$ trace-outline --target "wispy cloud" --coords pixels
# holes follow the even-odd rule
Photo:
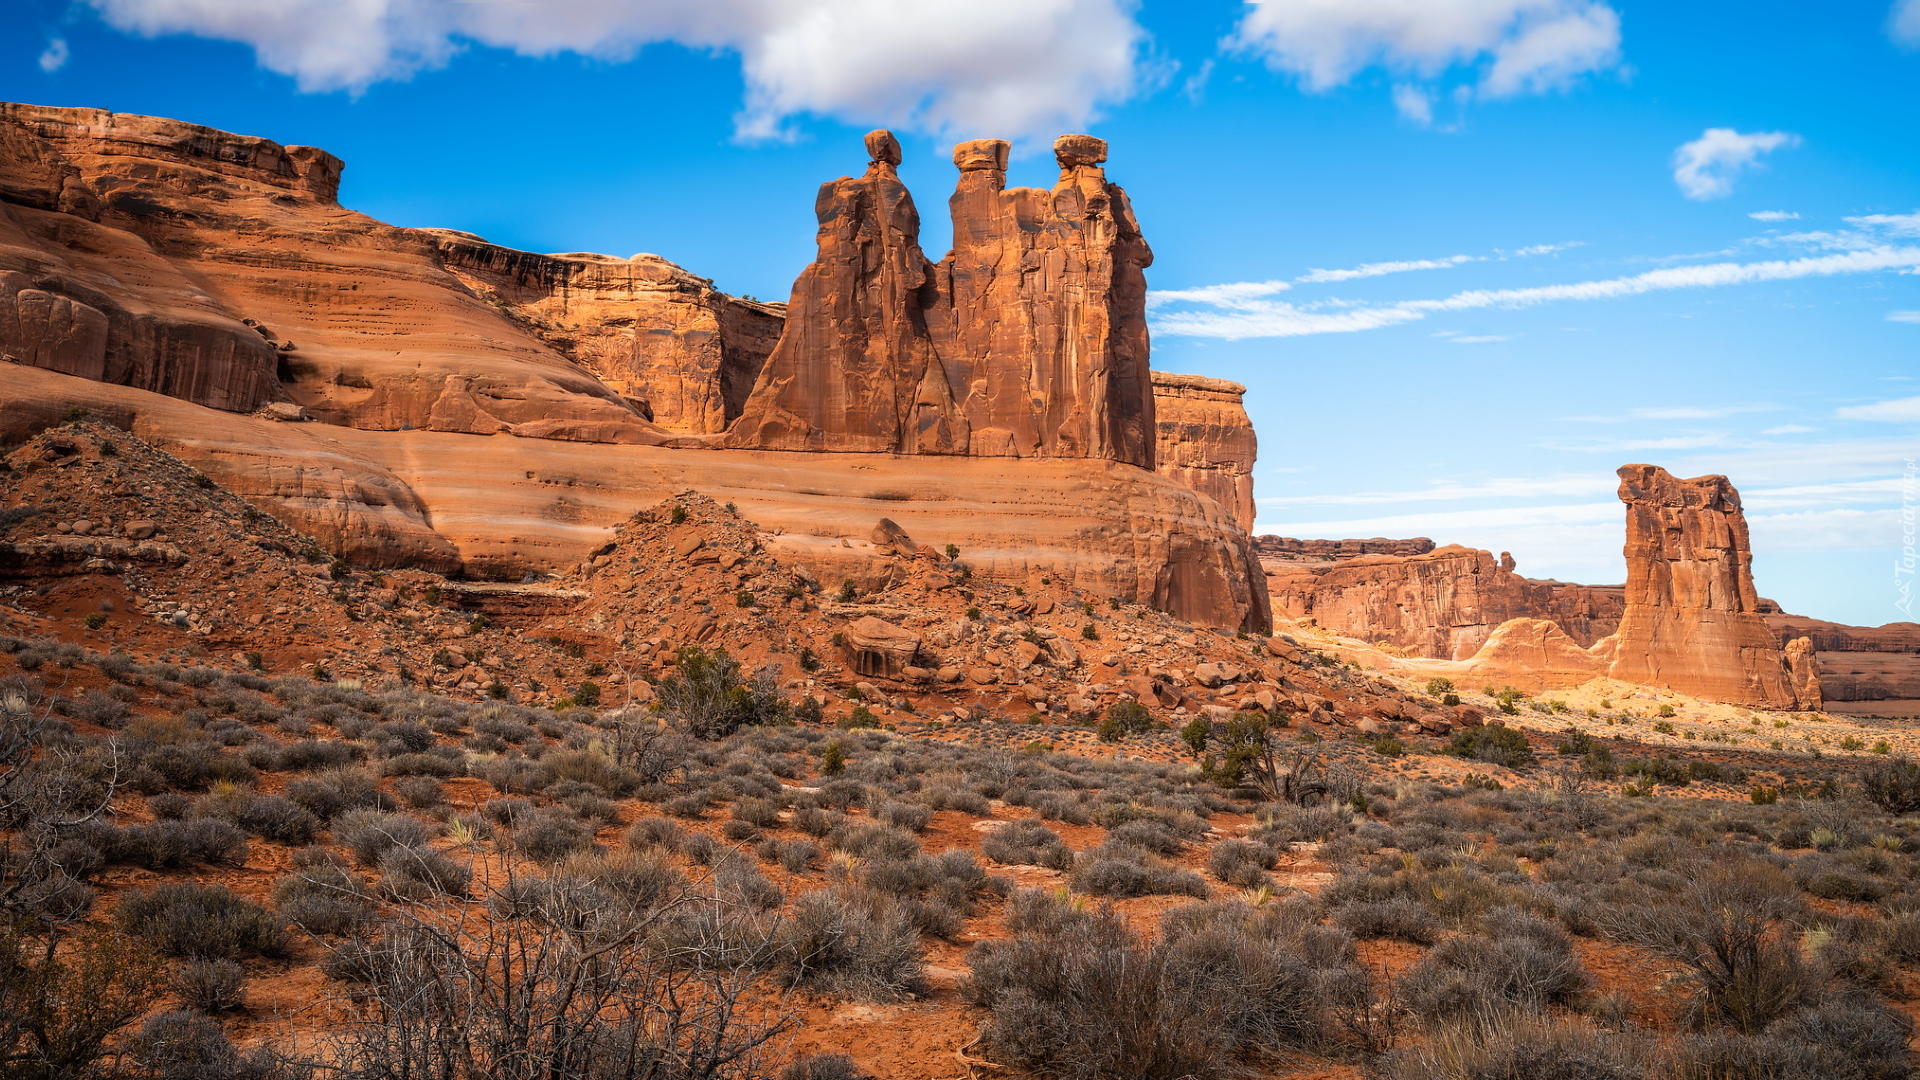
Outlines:
[[[1557,253],[1564,250],[1586,246],[1584,241],[1574,241],[1560,244],[1542,244],[1523,247],[1511,252],[1511,256],[1522,258],[1542,256]]]
[[[1762,434],[1767,435],[1778,435],[1808,433],[1819,429],[1797,424],[1785,424],[1763,429]]]
[[[1889,312],[1886,316],[1887,321],[1906,323],[1920,323],[1920,310],[1897,310]]]
[[[1748,216],[1755,220],[1766,222],[1773,222],[1799,219],[1800,215],[1796,212],[1772,210],[1750,212]]]
[[[1888,400],[1867,405],[1842,407],[1835,411],[1838,416],[1845,419],[1903,423],[1920,422],[1920,396]]]
[[[1557,302],[1608,300],[1657,292],[1920,268],[1920,247],[1880,243],[1868,248],[1793,259],[1718,263],[1668,268],[1622,277],[1529,288],[1472,290],[1437,299],[1404,301],[1380,305],[1346,305],[1336,311],[1303,308],[1250,295],[1246,290],[1264,288],[1270,296],[1278,282],[1246,283],[1210,287],[1234,298],[1232,305],[1197,299],[1217,310],[1164,312],[1155,323],[1157,333],[1235,339],[1360,331],[1417,321],[1434,313],[1492,308],[1522,308]],[[1183,298],[1159,293],[1159,302]],[[1185,290],[1195,296],[1208,290]]]
[[[1148,296],[1148,306],[1152,307],[1171,302],[1197,303],[1226,308],[1246,308],[1262,298],[1291,289],[1292,285],[1284,280],[1270,280],[1259,282],[1230,283],[1185,290],[1152,290]]]
[[[51,74],[58,71],[65,66],[71,55],[69,43],[62,37],[53,37],[38,58],[38,66],[44,73]]]
[[[1890,14],[1888,27],[1889,35],[1898,43],[1915,48],[1920,48],[1920,0],[1897,0]]]
[[[1629,415],[1634,418],[1657,420],[1712,419],[1745,413],[1775,411],[1779,407],[1768,404],[1742,404],[1709,407],[1693,406],[1679,406],[1638,408],[1630,410]]]
[[[1397,112],[1405,119],[1422,127],[1430,127],[1433,119],[1433,97],[1431,92],[1419,86],[1404,83],[1393,86],[1392,97]]]
[[[1743,134],[1731,128],[1708,128],[1700,137],[1677,148],[1673,155],[1674,179],[1688,199],[1705,200],[1726,197],[1732,193],[1734,178],[1744,169],[1754,166],[1762,155],[1777,149],[1797,145],[1800,141],[1799,136],[1786,132],[1762,132]]]
[[[1465,263],[1482,261],[1483,257],[1464,255],[1456,255],[1440,259],[1395,261],[1372,263],[1349,269],[1314,269],[1294,280],[1303,283],[1327,283],[1382,276],[1390,274],[1427,270],[1448,269]]]
[[[1505,342],[1512,339],[1513,335],[1447,335],[1448,340],[1454,344],[1485,344]]]

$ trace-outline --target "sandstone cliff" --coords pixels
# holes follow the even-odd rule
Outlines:
[[[900,147],[889,131],[868,134],[869,167],[860,178],[843,178],[823,184],[816,201],[818,255],[795,282],[784,329],[725,444],[734,448],[914,454],[965,454],[969,433],[929,336],[924,308],[929,299],[931,265],[918,247],[919,217],[910,194],[897,177]]]
[[[1725,476],[1707,476],[1682,480],[1653,465],[1622,466],[1619,496],[1626,505],[1626,598],[1611,675],[1625,681],[1657,685],[1716,700],[1789,708],[1797,702],[1780,644],[1766,626],[1752,582],[1750,541],[1738,493]]]
[[[973,461],[970,420],[948,386],[925,314],[942,303],[932,266],[917,248],[917,214],[893,170],[898,146],[877,132],[868,175],[822,188],[822,259],[803,276],[790,310],[730,298],[662,259],[514,252],[462,233],[389,227],[334,202],[341,163],[327,154],[149,117],[0,105],[0,355],[0,442],[19,442],[78,408],[143,435],[356,562],[510,580],[571,565],[638,505],[691,486],[726,495],[780,536],[779,545],[825,577],[868,579],[879,556],[861,541],[881,516],[963,549],[977,574],[1023,580],[1034,573],[1227,628],[1264,629],[1268,606],[1246,534],[1230,509],[1152,471],[1154,424],[1144,348],[1144,250],[1121,192],[1103,181],[1093,140],[1063,140],[1062,220],[1039,258],[1074,296],[1024,295],[1037,323],[1080,327],[1059,343],[1064,382],[1035,383],[999,353],[995,378],[1060,392],[1071,407],[1034,402],[1039,445],[1019,467]],[[809,446],[859,453],[791,453]]]
[[[665,259],[644,253],[624,259],[589,253],[538,255],[489,244],[471,235],[448,230],[426,230],[435,234],[444,265],[475,293],[522,317],[542,341],[588,370],[628,400],[648,419],[667,431],[690,434],[718,434],[740,415],[747,397],[782,330],[782,307],[733,297]]]
[[[1305,541],[1263,535],[1255,541],[1276,615],[1294,620],[1308,618],[1336,633],[1432,658],[1465,660],[1486,644],[1496,628],[1512,618],[1553,621],[1577,646],[1590,646],[1615,631],[1624,602],[1621,587],[1587,586],[1529,579],[1516,574],[1511,556],[1452,545],[1433,551],[1429,539]]]
[[[1789,649],[1794,641],[1805,638],[1813,652],[1814,667],[1824,699],[1831,702],[1862,703],[1859,708],[1870,710],[1893,710],[1905,715],[1920,712],[1920,624],[1903,622],[1874,627],[1854,627],[1775,611],[1763,617],[1781,647]]]
[[[1257,447],[1255,432],[1243,404],[1244,386],[1223,380],[1154,371],[1152,375],[1154,410],[1158,433],[1155,456],[1157,471],[1212,499],[1230,511],[1242,530],[1251,532],[1255,516],[1252,473]]]
[[[1105,179],[1106,142],[1089,136],[1067,134],[1053,146],[1061,174],[1053,190],[1005,187],[1008,144],[1000,140],[965,141],[953,153],[960,177],[950,204],[955,249],[936,268],[937,294],[929,319],[938,350],[970,428],[969,449],[979,455],[1107,458],[1152,469],[1157,437],[1149,356],[1144,269],[1153,260],[1123,190]]]

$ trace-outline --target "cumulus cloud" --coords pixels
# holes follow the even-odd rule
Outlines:
[[[947,134],[1044,135],[1083,125],[1105,106],[1127,99],[1140,85],[1144,32],[1133,17],[1134,0],[703,0],[564,0],[552,3],[451,3],[433,0],[85,0],[117,29],[144,35],[189,34],[250,45],[265,68],[291,76],[306,91],[359,90],[447,63],[468,41],[537,57],[569,52],[612,61],[630,60],[647,43],[666,42],[739,55],[747,94],[736,123],[743,137],[777,136],[787,118],[805,113]]]
[[[1889,32],[1895,41],[1909,47],[1920,48],[1920,0],[1897,0],[1890,15]]]
[[[1794,259],[1741,263],[1729,262],[1662,269],[1624,277],[1528,288],[1468,290],[1448,297],[1374,305],[1330,303],[1321,308],[1301,307],[1234,292],[1251,287],[1246,283],[1207,287],[1237,297],[1233,306],[1212,304],[1214,311],[1164,311],[1170,294],[1161,294],[1162,313],[1155,322],[1156,333],[1236,339],[1360,331],[1417,321],[1437,312],[1500,308],[1522,308],[1557,302],[1605,300],[1665,291],[1831,276],[1920,269],[1920,247],[1882,244],[1862,249]],[[1186,296],[1201,296],[1209,290],[1186,290]]]
[[[1478,94],[1489,99],[1563,88],[1584,74],[1616,68],[1620,61],[1620,20],[1612,6],[1593,0],[1254,0],[1230,41],[1238,49],[1264,58],[1272,68],[1294,75],[1309,91],[1322,92],[1350,81],[1360,70],[1377,65],[1395,73],[1431,80],[1458,66],[1476,68]],[[1403,114],[1418,119],[1407,107],[1411,100],[1396,89],[1395,99]]]
[[[56,37],[49,41],[48,45],[38,58],[38,66],[44,73],[51,74],[63,68],[70,58],[70,46],[64,38]]]
[[[1797,219],[1801,216],[1796,212],[1772,210],[1750,212],[1748,216],[1755,220],[1766,222],[1772,222]]]
[[[1730,128],[1709,128],[1697,139],[1679,146],[1673,157],[1674,179],[1686,197],[1697,201],[1726,197],[1732,193],[1734,177],[1742,170],[1755,164],[1761,155],[1783,147],[1798,145],[1799,136],[1785,132],[1763,132],[1744,134]]]
[[[1846,419],[1905,423],[1920,422],[1920,397],[1909,397],[1879,402],[1867,405],[1843,407],[1837,410],[1837,416]]]

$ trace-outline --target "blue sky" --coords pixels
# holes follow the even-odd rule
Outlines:
[[[1420,535],[1512,552],[1529,575],[1601,582],[1623,577],[1613,468],[1630,461],[1732,476],[1748,503],[1760,592],[1803,614],[1868,625],[1913,617],[1897,606],[1907,461],[1920,453],[1920,0],[1850,0],[1826,5],[1605,0],[1276,0],[1261,4],[1103,0],[737,0],[455,4],[432,0],[4,0],[10,33],[0,40],[0,98],[164,115],[331,150],[348,161],[342,202],[395,224],[460,228],[533,251],[658,252],[738,293],[781,298],[811,253],[813,187],[863,166],[858,134],[880,123],[901,133],[932,256],[946,249],[951,141],[989,135],[1019,139],[1014,182],[1051,184],[1050,136],[1085,129],[1111,140],[1110,176],[1129,188],[1154,251],[1156,367],[1244,381],[1260,441],[1260,530],[1307,536]]]

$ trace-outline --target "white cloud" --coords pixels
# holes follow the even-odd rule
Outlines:
[[[1348,305],[1331,314],[1253,298],[1233,305],[1230,310],[1163,313],[1155,323],[1156,333],[1235,339],[1359,331],[1417,321],[1434,312],[1498,308],[1519,308],[1554,302],[1604,300],[1664,291],[1920,268],[1920,247],[1881,244],[1862,250],[1784,260],[1674,267],[1618,278],[1528,288],[1464,291],[1442,299],[1405,301],[1377,306]],[[1248,287],[1244,284],[1210,287],[1229,290]]]
[[[1709,128],[1696,140],[1684,144],[1676,150],[1673,159],[1675,181],[1687,198],[1699,200],[1722,198],[1731,194],[1734,177],[1743,169],[1756,163],[1760,155],[1782,147],[1799,144],[1799,136],[1785,132],[1765,132],[1742,134],[1731,128]]]
[[[1819,430],[1814,428],[1796,424],[1786,424],[1763,429],[1762,434],[1767,435],[1777,435],[1807,433]]]
[[[1909,214],[1879,214],[1849,217],[1843,219],[1849,223],[1863,228],[1885,230],[1896,235],[1913,236],[1920,236],[1920,212]]]
[[[1896,42],[1912,47],[1920,48],[1920,0],[1897,0],[1890,14],[1889,33]]]
[[[1505,342],[1512,339],[1513,335],[1449,335],[1448,340],[1454,344],[1481,344]]]
[[[1104,106],[1127,99],[1139,86],[1145,33],[1134,19],[1132,0],[851,0],[577,0],[555,3],[450,3],[428,0],[86,0],[118,29],[150,36],[183,33],[251,45],[263,67],[295,78],[303,91],[356,90],[444,64],[469,41],[536,57],[568,52],[614,61],[628,60],[650,42],[738,53],[747,89],[737,128],[745,138],[778,135],[786,118],[806,113],[948,134],[1014,136],[1048,135],[1083,125]]]
[[[1451,268],[1464,263],[1481,261],[1480,257],[1456,255],[1438,260],[1415,260],[1372,263],[1349,269],[1314,269],[1294,280],[1304,283],[1326,283],[1381,276],[1389,274],[1423,270]]]
[[[1583,74],[1611,69],[1619,64],[1620,18],[1612,6],[1592,0],[1254,0],[1231,40],[1234,46],[1264,58],[1271,67],[1297,76],[1309,91],[1322,92],[1345,83],[1374,64],[1396,73],[1433,80],[1457,65],[1478,67],[1480,96],[1492,98],[1564,88]]]
[[[1402,117],[1423,127],[1431,126],[1433,118],[1432,108],[1433,100],[1432,93],[1421,87],[1405,83],[1395,84],[1392,93],[1393,101],[1396,109]]]
[[[49,41],[48,45],[38,58],[38,65],[44,73],[51,74],[63,68],[71,56],[69,44],[63,37],[55,37]]]
[[[1763,404],[1746,404],[1712,407],[1682,406],[1637,408],[1629,411],[1633,418],[1659,420],[1696,419],[1713,419],[1744,413],[1772,411],[1778,406]]]
[[[1891,422],[1920,422],[1920,397],[1908,397],[1859,406],[1840,407],[1835,413],[1840,417],[1846,419]]]
[[[1511,253],[1513,257],[1534,257],[1557,253],[1564,250],[1586,246],[1584,242],[1576,241],[1559,244],[1544,244],[1527,246],[1516,250]]]
[[[1887,321],[1906,323],[1920,323],[1920,310],[1897,310],[1889,312],[1886,316]]]
[[[1796,212],[1773,210],[1751,212],[1747,215],[1752,219],[1767,222],[1772,222],[1790,220],[1796,220],[1801,216]]]
[[[1169,302],[1193,302],[1228,308],[1245,308],[1253,301],[1293,288],[1288,282],[1279,280],[1233,283],[1186,290],[1157,290],[1149,293],[1148,302],[1150,307]]]

